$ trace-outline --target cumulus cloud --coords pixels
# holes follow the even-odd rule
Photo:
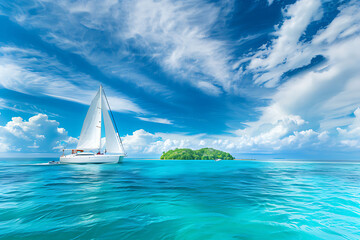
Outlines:
[[[74,144],[78,141],[76,139],[68,136],[67,131],[63,128],[59,128],[59,122],[48,119],[48,116],[44,114],[39,114],[32,117],[27,121],[19,117],[14,117],[4,126],[0,126],[0,152],[53,152],[54,150],[64,146],[67,144]]]
[[[142,129],[133,132],[133,134],[123,137],[124,148],[128,152],[129,156],[154,155],[158,155],[167,150],[178,148],[184,148],[199,149],[205,147],[211,147],[239,155],[242,153],[262,153],[264,152],[279,153],[290,150],[297,150],[305,148],[313,149],[318,148],[322,148],[328,144],[329,140],[327,132],[317,132],[311,129],[300,131],[293,131],[290,135],[288,130],[283,126],[287,123],[279,123],[263,133],[255,133],[251,135],[244,132],[237,132],[238,135],[224,136],[200,134],[196,135],[191,135],[184,133],[171,134],[161,133],[150,133]]]
[[[195,148],[200,145],[202,135],[190,135],[182,134],[150,133],[142,129],[139,129],[134,132],[123,137],[123,142],[125,150],[129,153],[129,156],[143,154],[149,154],[153,155],[156,154],[160,154],[164,151],[171,149],[178,148]]]
[[[338,128],[338,137],[334,138],[330,138],[327,131],[318,132],[311,129],[299,131],[293,130],[297,126],[301,126],[306,122],[297,116],[290,116],[271,125],[261,127],[265,128],[257,132],[251,132],[247,129],[239,131],[235,134],[227,136],[199,134],[193,135],[186,133],[176,133],[172,134],[159,132],[155,133],[151,133],[141,129],[122,137],[124,146],[126,151],[130,157],[137,156],[156,156],[167,150],[178,148],[188,148],[197,149],[205,147],[211,147],[232,153],[239,157],[243,153],[280,153],[284,151],[300,151],[303,149],[325,149],[336,146],[344,145],[353,148],[358,148],[360,133],[360,108],[355,111],[355,117],[352,124],[346,128],[342,129]],[[27,121],[19,117],[15,117],[4,126],[0,126],[0,152],[57,152],[65,147],[68,148],[74,147],[77,143],[77,139],[69,136],[64,128],[59,128],[59,124],[57,121],[48,119],[48,116],[44,114],[39,114],[32,117]]]

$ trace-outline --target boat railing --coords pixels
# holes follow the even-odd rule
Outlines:
[[[63,149],[63,153],[64,155],[64,151],[72,151],[72,154],[75,154],[79,152],[84,152],[84,150],[78,149]]]

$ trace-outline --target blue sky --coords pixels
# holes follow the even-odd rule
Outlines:
[[[175,1],[127,0],[81,1],[16,0],[0,2],[0,150],[1,154],[22,153],[56,153],[65,146],[75,146],[88,105],[98,89],[99,84],[103,84],[116,118],[118,127],[129,156],[139,157],[158,156],[164,151],[178,147],[213,147],[230,152],[237,157],[275,158],[358,159],[360,147],[360,5],[358,1],[331,1],[309,0],[287,1]]]

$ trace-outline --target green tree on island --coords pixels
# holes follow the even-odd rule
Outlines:
[[[164,152],[160,158],[160,159],[167,160],[214,160],[218,159],[227,160],[233,160],[234,158],[231,154],[218,150],[211,148],[203,148],[198,150],[194,150],[185,148],[181,149],[179,149],[171,150]]]

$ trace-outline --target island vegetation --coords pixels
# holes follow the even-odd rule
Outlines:
[[[211,148],[204,148],[197,150],[188,149],[186,148],[181,148],[183,149],[178,149],[170,150],[166,152],[163,152],[162,157],[161,155],[160,159],[167,160],[214,160],[218,159],[225,160],[233,160],[234,158],[231,154],[218,150]]]

